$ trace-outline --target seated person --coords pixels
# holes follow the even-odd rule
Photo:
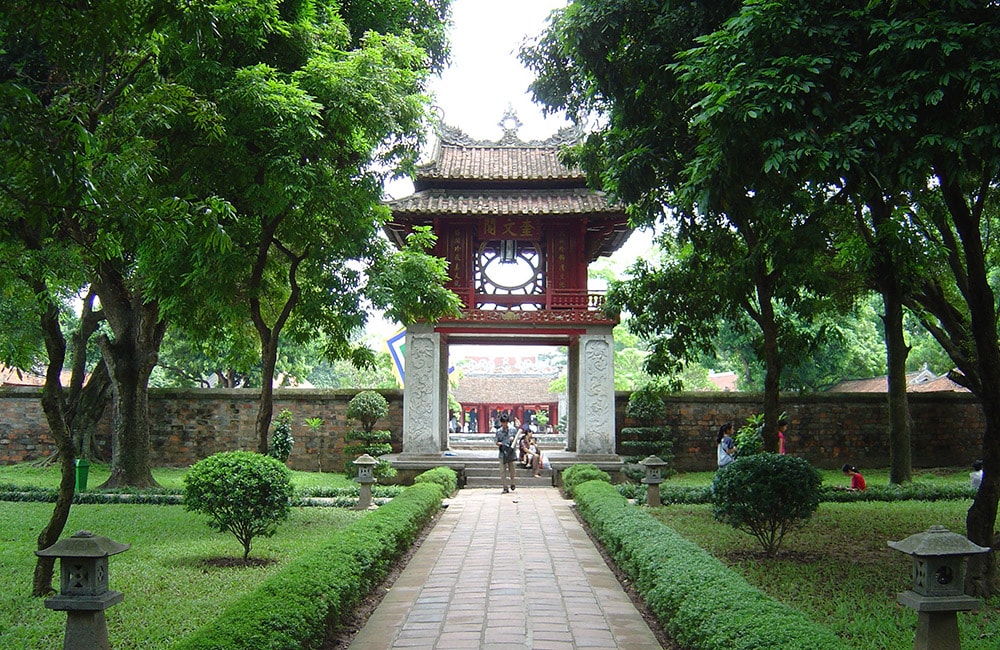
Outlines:
[[[524,467],[530,466],[529,460],[530,448],[534,443],[532,434],[529,430],[525,429],[520,437],[519,446],[519,460]]]
[[[844,489],[850,491],[862,491],[866,490],[866,482],[862,475],[858,471],[855,467],[849,464],[844,464],[842,467],[842,473],[850,479],[850,487],[835,486],[835,489]]]
[[[534,477],[539,477],[544,462],[542,454],[533,435],[529,431],[522,441],[524,453],[522,459],[522,463],[524,467],[532,469]]]

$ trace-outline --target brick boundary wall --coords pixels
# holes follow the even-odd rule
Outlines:
[[[150,393],[151,437],[151,460],[154,466],[186,466],[219,451],[255,449],[254,427],[257,409],[256,390],[153,389]],[[818,467],[835,468],[848,461],[860,468],[889,466],[888,412],[885,394],[851,393],[782,396],[781,403],[790,421],[785,444],[789,454],[802,456]],[[981,408],[973,396],[962,393],[919,393],[908,396],[913,424],[913,467],[966,466],[980,456],[984,421]],[[344,435],[358,425],[346,419],[347,404],[358,390],[279,389],[275,391],[274,414],[286,408],[292,411],[294,444],[288,465],[296,470],[342,470]],[[684,472],[715,469],[715,433],[720,423],[731,421],[738,427],[763,407],[759,393],[681,393],[666,399],[665,422],[674,438],[674,467]],[[39,401],[39,390],[34,388],[0,387],[0,464],[28,462],[53,454],[54,447]],[[402,390],[380,390],[390,403],[389,415],[375,426],[392,431],[394,450],[401,450]],[[616,419],[618,430],[627,425],[625,413],[629,392],[617,392]],[[110,418],[106,416],[99,430],[98,445],[108,455]],[[304,424],[305,418],[321,417],[325,423],[316,434]]]
[[[847,462],[860,468],[888,467],[890,461],[888,436],[889,422],[887,398],[885,394],[859,393],[824,393],[812,395],[782,395],[780,402],[789,422],[786,438],[786,453],[802,457],[820,468],[838,468]],[[974,396],[967,393],[914,393],[908,395],[911,424],[912,467],[969,467],[974,459],[982,457],[982,439],[985,423],[981,407]],[[703,471],[716,469],[716,436],[719,425],[730,420],[737,429],[746,422],[748,416],[763,411],[762,395],[749,393],[699,393],[676,394],[666,400],[665,423],[673,434],[674,467],[681,471]],[[616,420],[619,432],[625,421],[625,410],[630,392],[617,392],[616,397]]]

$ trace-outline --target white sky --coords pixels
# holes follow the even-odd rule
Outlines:
[[[431,87],[436,96],[435,104],[442,109],[445,123],[460,128],[474,138],[499,140],[503,132],[498,124],[508,104],[512,105],[524,126],[518,132],[522,140],[545,139],[569,123],[559,115],[543,118],[540,106],[532,102],[528,88],[534,77],[517,59],[517,52],[526,37],[533,38],[544,30],[547,17],[552,10],[566,5],[565,0],[456,0],[452,6],[453,28],[451,32],[452,64]]]
[[[518,60],[517,53],[526,37],[533,38],[545,29],[547,17],[552,10],[566,5],[566,0],[454,0],[452,5],[451,64],[431,85],[435,105],[442,111],[445,124],[457,127],[475,139],[498,140],[504,135],[499,123],[509,104],[513,107],[522,125],[517,134],[521,140],[544,140],[570,124],[562,115],[543,116],[541,106],[533,102],[528,88],[534,77]],[[650,234],[638,232],[609,260],[613,268],[624,269],[637,257],[649,254]],[[412,182],[398,181],[386,186],[389,196],[396,198],[412,193]]]

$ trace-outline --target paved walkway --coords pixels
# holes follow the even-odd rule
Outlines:
[[[521,488],[508,495],[497,489],[464,489],[459,491],[362,630],[355,637],[350,650],[384,650],[391,647],[450,650],[479,648],[489,650],[532,648],[538,650],[571,650],[582,648],[658,649],[662,648],[579,523],[569,504],[555,488]]]

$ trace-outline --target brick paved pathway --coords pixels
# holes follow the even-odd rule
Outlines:
[[[479,648],[489,650],[528,648],[539,650],[570,650],[582,648],[658,649],[662,648],[571,511],[570,504],[555,488],[522,488],[511,494],[501,494],[499,489],[464,489],[459,491],[362,630],[355,637],[350,650],[384,650],[388,648],[410,648],[450,650]]]

